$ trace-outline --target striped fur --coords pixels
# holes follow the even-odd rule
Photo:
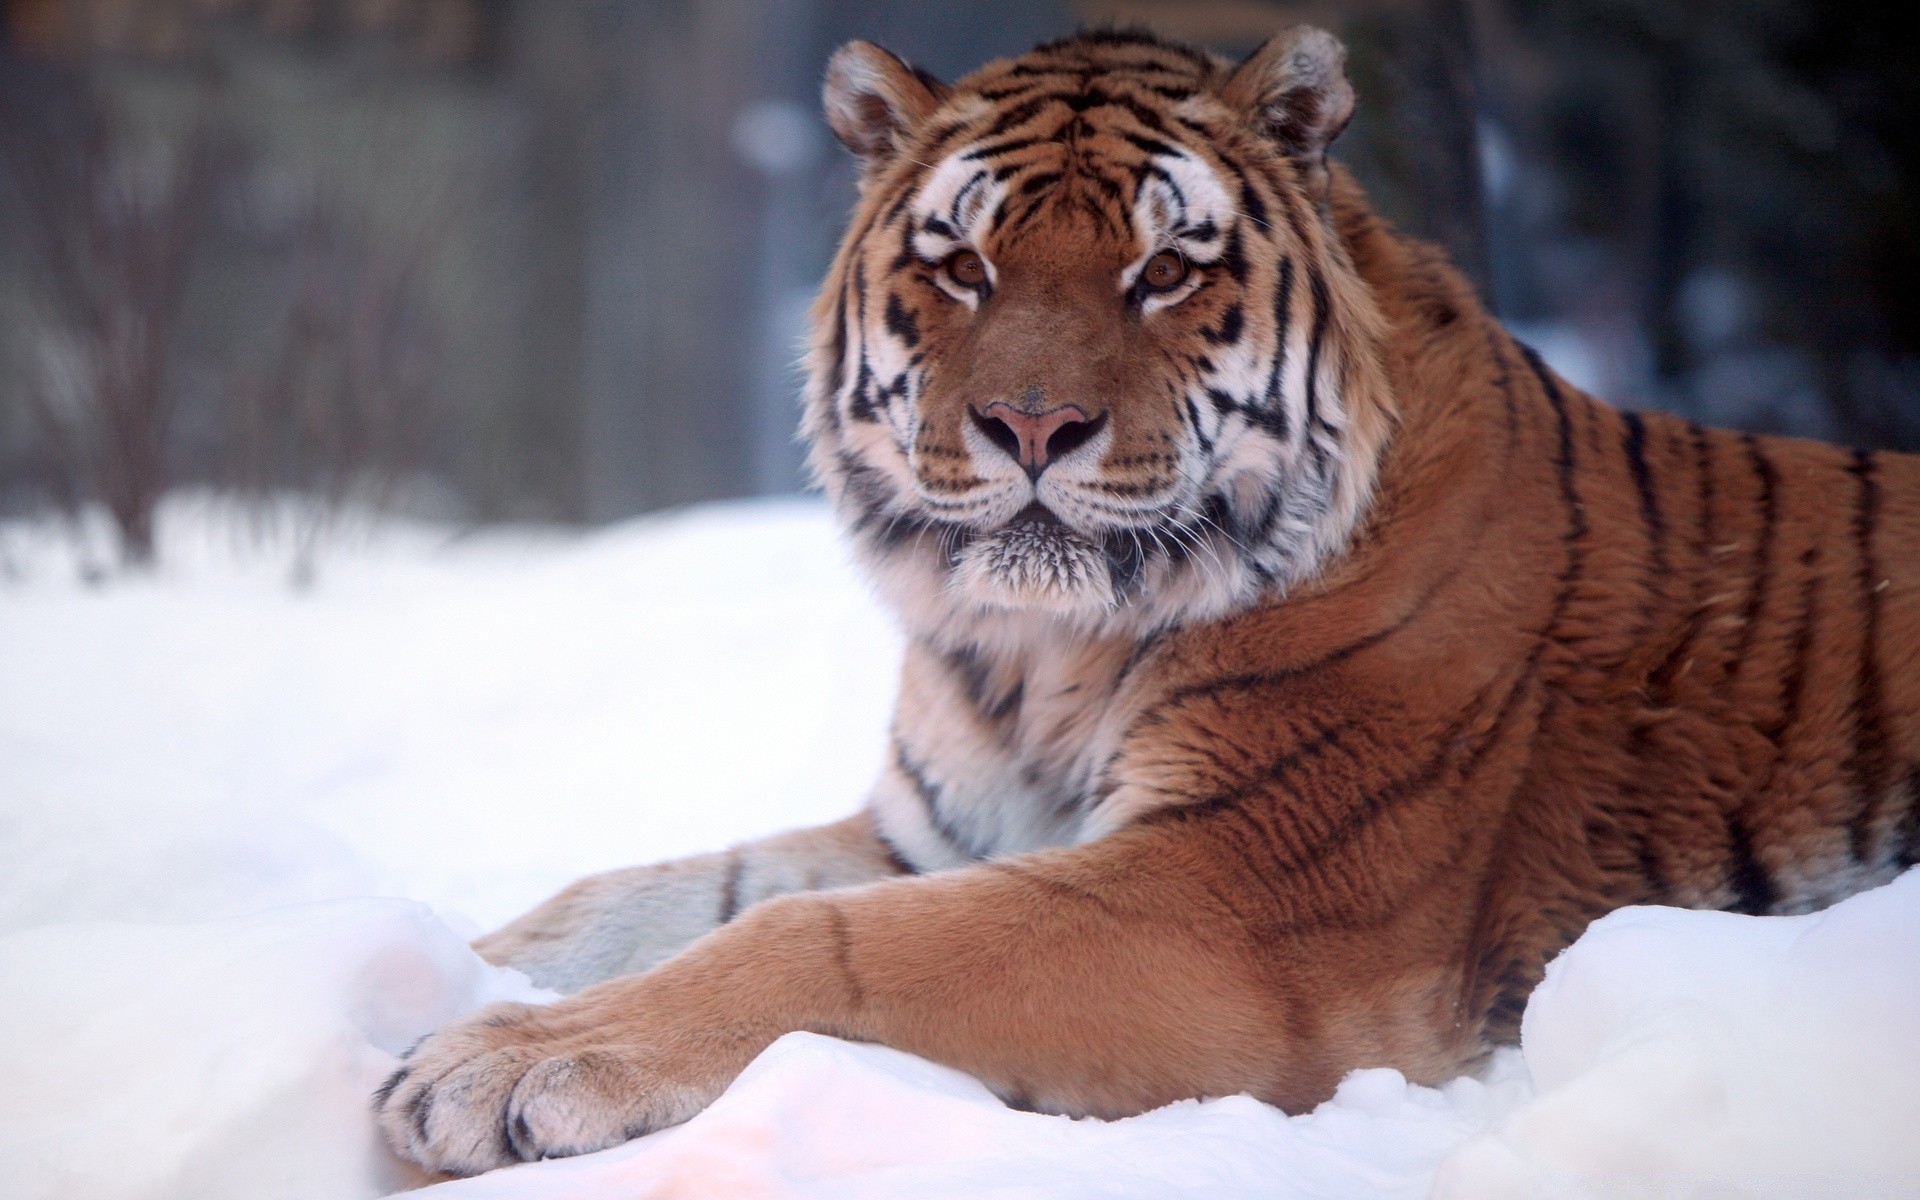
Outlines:
[[[1704,429],[1662,414],[1617,412],[1571,388],[1491,320],[1439,254],[1390,230],[1321,151],[1346,114],[1337,44],[1296,30],[1235,71],[1199,53],[1124,34],[1071,39],[944,86],[858,44],[837,57],[828,113],[865,161],[860,207],[821,297],[807,421],[818,471],[864,564],[910,631],[892,746],[866,810],[848,821],[697,860],[592,879],[479,944],[487,955],[569,988],[630,970],[547,1009],[493,1008],[428,1040],[378,1098],[387,1136],[412,1158],[454,1172],[597,1148],[695,1113],[771,1038],[798,1028],[887,1043],[972,1071],[1017,1104],[1114,1116],[1184,1097],[1245,1091],[1294,1109],[1324,1098],[1347,1069],[1385,1064],[1432,1083],[1508,1039],[1545,962],[1606,910],[1647,901],[1766,914],[1808,911],[1893,877],[1920,853],[1920,459]],[[1033,480],[969,413],[992,403],[1082,409],[1094,430]],[[1129,275],[1172,238],[1196,269],[1185,292],[1143,297]],[[968,293],[939,272],[962,240],[988,263],[986,284]]]

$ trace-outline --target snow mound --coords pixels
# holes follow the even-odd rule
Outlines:
[[[1522,1033],[1526,1064],[1538,1095],[1488,1135],[1462,1148],[1443,1169],[1436,1196],[1472,1200],[1541,1196],[1694,1195],[1713,1190],[1768,1197],[1920,1195],[1920,869],[1817,914],[1764,918],[1648,907],[1622,910],[1601,919],[1553,963],[1528,1004]]]
[[[383,1148],[367,1117],[368,1097],[413,1041],[461,1012],[491,1000],[542,998],[520,974],[485,965],[423,905],[395,899],[303,904],[246,917],[174,926],[103,922],[47,926],[0,938],[0,1080],[0,1192],[12,1200],[85,1200],[132,1197],[190,1200],[338,1200],[377,1196],[426,1181]]]
[[[1415,1199],[1425,1195],[1435,1164],[1497,1106],[1496,1094],[1475,1079],[1458,1080],[1441,1090],[1409,1087],[1395,1070],[1356,1071],[1334,1099],[1310,1116],[1295,1119],[1247,1097],[1183,1102],[1123,1121],[1073,1120],[1011,1110],[972,1078],[893,1050],[796,1032],[771,1046],[712,1107],[687,1124],[596,1155],[532,1164],[428,1189],[421,1200],[517,1200],[532,1196],[588,1200],[637,1200],[656,1197],[833,1198],[1161,1198],[1178,1195],[1236,1198],[1355,1196]]]
[[[427,525],[382,524],[366,544],[322,558],[317,587],[289,591],[283,562],[235,553],[218,510],[174,503],[162,515],[163,573],[95,589],[76,584],[45,528],[0,522],[0,1197],[10,1200],[356,1200],[429,1183],[384,1151],[368,1118],[368,1095],[412,1039],[475,1005],[531,992],[463,944],[582,873],[714,848],[851,811],[881,757],[899,642],[843,561],[823,505],[786,501],[717,507],[575,537],[507,532],[457,538]],[[1817,915],[1778,919],[1638,908],[1608,916],[1555,962],[1526,1012],[1523,1049],[1440,1089],[1411,1086],[1394,1070],[1356,1071],[1325,1106],[1293,1117],[1242,1097],[1179,1104],[1123,1122],[1072,1121],[1010,1110],[968,1077],[887,1049],[797,1033],[773,1045],[711,1109],[684,1126],[604,1152],[437,1185],[426,1196],[556,1200],[661,1197],[1292,1197],[1917,1196],[1920,1185],[1920,871]]]

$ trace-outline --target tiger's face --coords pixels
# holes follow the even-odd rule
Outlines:
[[[1083,35],[986,68],[950,87],[920,75],[876,47],[856,42],[834,56],[826,89],[829,123],[863,159],[862,200],[816,308],[807,427],[815,470],[848,526],[863,560],[910,620],[949,634],[991,615],[1032,614],[1090,631],[1147,630],[1224,614],[1310,576],[1345,544],[1363,513],[1390,414],[1377,363],[1378,317],[1325,220],[1326,145],[1352,111],[1338,43],[1320,31],[1297,30],[1270,43],[1236,70],[1202,53],[1132,35]]]

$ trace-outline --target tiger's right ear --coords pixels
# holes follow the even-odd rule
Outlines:
[[[874,43],[856,40],[843,45],[829,60],[823,94],[826,119],[838,139],[862,159],[863,167],[871,169],[885,164],[902,148],[911,134],[935,111],[948,94],[948,87],[926,72],[914,68]]]

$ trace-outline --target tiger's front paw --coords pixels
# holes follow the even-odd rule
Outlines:
[[[396,1151],[431,1169],[467,1176],[514,1163],[593,1152],[687,1119],[718,1095],[739,1066],[675,1047],[676,1037],[632,1028],[630,1015],[564,1001],[550,1008],[506,1003],[485,1008],[423,1040],[375,1096],[376,1117],[385,1136]]]

